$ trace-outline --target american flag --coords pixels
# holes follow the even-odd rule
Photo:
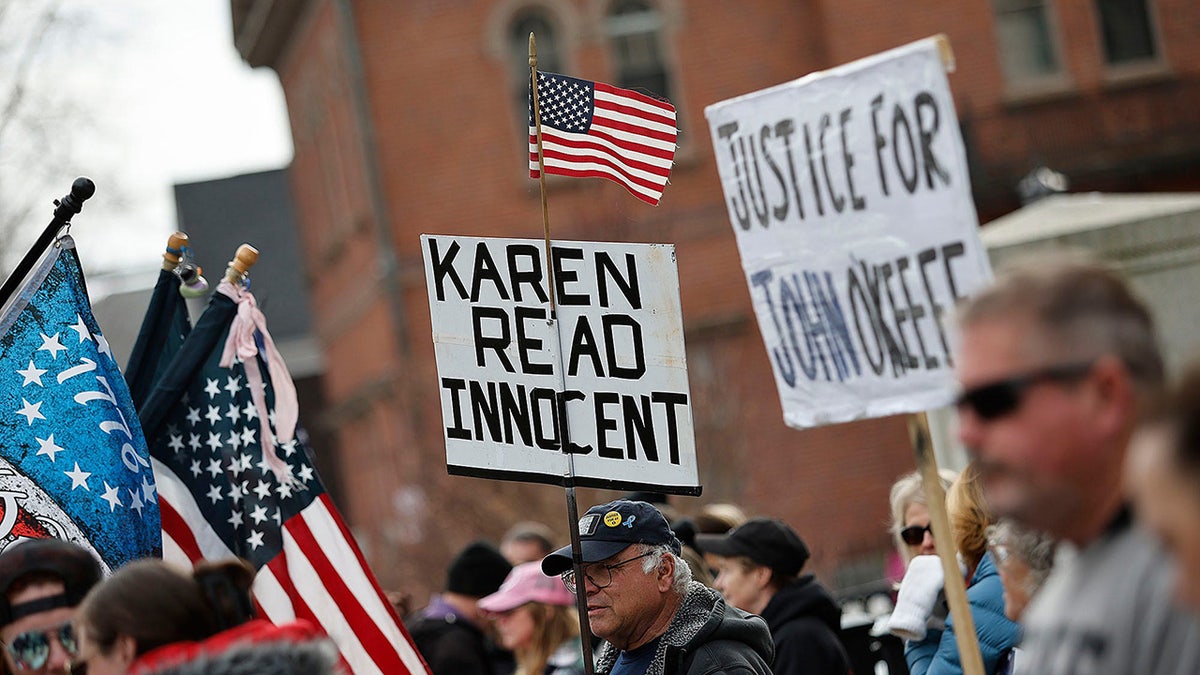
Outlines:
[[[321,627],[337,644],[344,660],[353,673],[426,673],[425,667],[316,474],[301,430],[289,441],[279,430],[275,412],[276,390],[291,386],[284,368],[269,374],[261,352],[272,341],[262,331],[255,335],[261,355],[251,356],[262,374],[263,408],[256,404],[245,362],[237,358],[227,368],[220,364],[232,321],[241,320],[234,298],[253,307],[253,296],[224,282],[150,396],[142,412],[159,487],[164,559],[186,562],[237,555],[248,560],[258,569],[252,592],[265,618],[277,624],[303,617]],[[285,439],[264,446],[264,436],[277,433]]]
[[[0,549],[23,537],[53,537],[73,542],[93,550],[109,570],[140,557],[160,555],[161,539],[155,481],[146,444],[127,386],[92,313],[72,238],[63,236],[48,252],[0,317],[0,439]]]
[[[537,72],[538,107],[541,113],[542,151],[546,173],[578,177],[600,177],[618,182],[640,200],[657,206],[668,180],[676,148],[676,110],[670,103],[631,90],[547,72]],[[529,105],[529,165],[531,178],[539,177],[537,138],[531,93]]]

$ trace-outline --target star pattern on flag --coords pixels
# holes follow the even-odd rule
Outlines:
[[[601,178],[619,183],[637,198],[652,205],[659,203],[673,167],[678,135],[676,110],[669,102],[641,92],[554,73],[538,72],[536,82],[529,95],[529,177],[538,178],[542,172],[579,178]],[[534,109],[534,91],[537,96],[538,109]]]
[[[46,351],[50,353],[52,359],[56,360],[59,352],[68,349],[59,342],[59,333],[56,333],[52,336],[41,335],[42,340],[42,344],[37,351]]]
[[[82,343],[87,340],[92,340],[92,334],[81,316],[77,314],[75,323],[69,327],[78,334],[78,342]]]
[[[71,518],[67,526],[89,540],[107,564],[114,565],[158,551],[160,531],[156,500],[145,500],[145,493],[156,494],[142,435],[120,371],[87,305],[86,296],[74,285],[78,268],[72,251],[62,250],[59,259],[37,273],[44,275],[37,290],[25,296],[23,308],[9,321],[0,350],[0,394],[11,403],[9,419],[4,421],[2,456],[34,489],[47,495],[63,515],[47,515],[54,519]],[[0,548],[9,534],[0,531]],[[138,499],[127,496],[136,491]]]
[[[47,456],[52,463],[55,461],[57,453],[62,452],[64,449],[56,444],[54,440],[54,434],[52,432],[46,439],[38,438],[34,438],[40,447],[37,453],[39,456],[43,455]]]
[[[567,78],[550,73],[538,72],[538,102],[543,125],[549,125],[567,132],[586,133],[591,125],[594,93],[592,84],[588,81],[571,78]]]
[[[96,338],[98,352],[103,355],[111,356],[111,349],[109,344],[103,335],[98,334],[94,337]]]
[[[107,481],[103,481],[104,487],[104,492],[101,498],[109,504],[110,511],[115,510],[118,506],[122,506],[118,492],[118,487],[110,486]]]
[[[165,376],[172,385],[155,389],[145,422],[160,489],[165,555],[181,563],[237,554],[256,568],[255,603],[271,622],[306,615],[328,630],[350,672],[419,673],[428,672],[315,472],[302,428],[297,426],[295,393],[285,366],[277,360],[262,316],[248,291],[223,282],[182,346]],[[182,455],[171,446],[171,425],[190,442]],[[260,328],[252,335],[260,354],[252,357],[243,347],[251,324]],[[234,339],[246,360],[223,361]],[[214,420],[203,413],[212,407],[222,414]]]
[[[164,462],[187,487],[209,523],[229,548],[259,566],[277,555],[283,544],[278,522],[300,511],[322,491],[302,442],[293,439],[272,448],[284,465],[278,476],[262,449],[262,418],[273,419],[273,396],[268,387],[263,390],[268,410],[260,411],[255,404],[242,361],[225,368],[211,361],[188,390],[189,404],[177,406],[167,421],[165,431],[155,440],[152,455]],[[197,443],[183,443],[186,438],[197,438]]]
[[[26,417],[27,424],[31,426],[35,420],[43,420],[47,418],[40,412],[42,402],[31,403],[22,397],[22,407],[16,411],[17,414]]]
[[[78,462],[75,462],[73,471],[62,472],[70,478],[72,483],[71,490],[81,487],[86,490],[91,491],[86,480],[93,474],[81,470]]]
[[[23,377],[22,388],[28,385],[33,384],[44,387],[41,377],[48,370],[37,368],[33,360],[31,358],[27,368],[23,370],[19,369],[15,371]]]
[[[71,237],[63,236],[45,253],[0,315],[0,439],[0,475],[4,478],[3,490],[13,498],[5,506],[5,526],[0,526],[0,551],[18,537],[52,535],[90,547],[108,571],[137,558],[161,555],[162,532],[157,499],[145,500],[146,488],[157,495],[146,442],[126,382],[91,311],[81,270]]]

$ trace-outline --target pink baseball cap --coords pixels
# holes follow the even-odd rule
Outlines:
[[[542,572],[540,562],[535,561],[521,564],[513,568],[498,591],[479,600],[478,607],[485,612],[501,613],[510,611],[530,602],[537,602],[542,604],[568,606],[574,605],[575,598],[565,587],[560,578],[547,576]]]

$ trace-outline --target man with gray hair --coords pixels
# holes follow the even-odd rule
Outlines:
[[[690,569],[680,557],[681,545],[661,513],[645,502],[619,500],[591,507],[578,523],[583,567],[582,580],[574,575],[571,546],[557,550],[541,561],[544,574],[561,576],[572,593],[581,582],[587,595],[587,617],[592,633],[606,641],[596,657],[598,675],[654,675],[728,673],[766,674],[775,652],[765,621],[727,605],[719,593],[691,579]]]
[[[1014,268],[960,308],[961,341],[956,364],[962,391],[957,402],[960,438],[979,467],[987,501],[993,513],[1057,537],[1065,550],[1053,572],[1025,614],[1022,671],[1050,675],[1065,673],[1200,673],[1200,632],[1194,619],[1170,605],[1169,569],[1155,544],[1133,523],[1121,492],[1122,471],[1128,444],[1142,407],[1162,389],[1164,370],[1150,313],[1119,275],[1094,261],[1064,258]]]

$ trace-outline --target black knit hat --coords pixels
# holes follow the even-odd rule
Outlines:
[[[473,597],[484,597],[497,591],[513,567],[494,546],[484,541],[476,541],[466,546],[453,560],[448,570],[447,585],[446,590],[450,592]]]
[[[760,565],[789,576],[798,574],[809,558],[809,548],[791,527],[779,520],[763,518],[754,518],[722,535],[699,534],[695,540],[703,552],[726,557],[743,556]]]
[[[6,626],[16,620],[28,615],[61,607],[74,607],[101,578],[101,567],[90,552],[74,544],[54,539],[34,539],[11,544],[0,555],[0,627]],[[64,593],[15,605],[9,603],[8,594],[17,581],[36,573],[46,574],[61,579],[64,585]]]

